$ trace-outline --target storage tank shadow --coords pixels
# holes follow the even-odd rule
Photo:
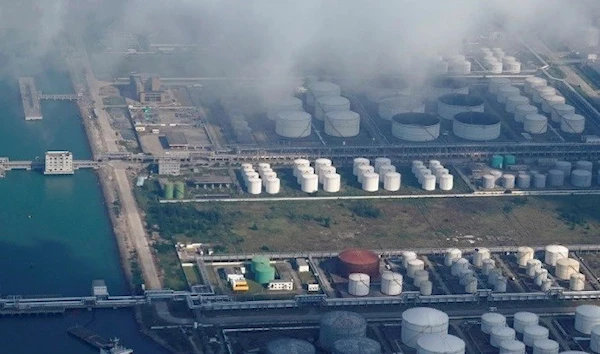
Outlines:
[[[401,113],[392,117],[392,135],[399,139],[412,142],[425,142],[434,140],[438,138],[440,134],[440,119],[434,115],[423,113]]]
[[[500,137],[501,129],[501,123],[499,117],[489,113],[473,112],[463,112],[454,116],[453,123],[453,131],[454,135],[460,138],[473,141],[487,141],[494,140]]]

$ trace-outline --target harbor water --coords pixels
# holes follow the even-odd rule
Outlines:
[[[128,293],[117,246],[108,217],[97,176],[92,170],[79,170],[72,176],[44,176],[41,171],[9,171],[4,178],[0,178],[0,270],[0,295],[65,296],[90,295],[91,281],[104,278],[111,294],[120,295]],[[92,312],[82,311],[68,312],[63,316],[0,317],[0,330],[2,341],[0,353],[98,353],[94,349],[68,335],[66,329],[77,324],[84,325],[106,337],[119,337],[124,345],[132,348],[136,353],[161,353],[166,352],[139,331],[132,310],[104,310]],[[86,136],[74,102],[42,102],[43,120],[25,122],[16,78],[0,81],[0,156],[16,160],[43,159],[46,150],[72,150],[75,159],[89,159],[91,155]],[[66,76],[53,72],[36,77],[40,90],[49,93],[68,92],[70,85]]]

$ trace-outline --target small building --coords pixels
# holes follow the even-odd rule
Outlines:
[[[72,174],[74,173],[73,162],[73,157],[71,152],[67,151],[47,151],[45,155],[45,163],[44,174],[49,175],[57,175]]]
[[[185,132],[167,132],[165,135],[166,140],[169,147],[169,148],[174,149],[186,149],[190,146],[184,133]]]
[[[233,291],[248,291],[249,289],[249,287],[247,281],[244,279],[240,279],[242,280],[233,280],[229,281],[230,284]]]
[[[105,298],[109,296],[108,290],[106,284],[104,280],[94,280],[92,283],[92,292],[93,296],[101,298]]]
[[[309,272],[309,266],[307,262],[304,258],[296,258],[295,263],[296,261],[297,271],[300,272]]]
[[[161,175],[179,175],[181,171],[181,166],[180,162],[176,161],[166,160],[159,160],[158,165],[158,174]]]
[[[139,74],[132,74],[130,77],[130,86],[131,90],[135,96],[142,104],[153,103],[163,103],[167,101],[168,97],[166,91],[162,89],[160,78],[157,76],[146,76]]]
[[[307,285],[307,291],[310,292],[316,292],[320,291],[320,288],[319,284],[315,283],[310,283],[308,284]]]
[[[278,281],[273,281],[268,284],[268,290],[272,290],[277,291],[286,290],[288,291],[293,290],[293,281],[286,281],[280,280]]]

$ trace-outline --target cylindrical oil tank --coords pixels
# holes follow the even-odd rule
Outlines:
[[[368,159],[358,157],[360,158],[354,158],[353,161],[353,173],[356,177],[358,175],[360,166],[368,166],[370,165],[370,161]]]
[[[445,253],[444,262],[445,266],[451,267],[454,262],[455,262],[459,259],[462,258],[462,252],[460,249],[454,248],[448,248]]]
[[[265,349],[267,354],[291,354],[289,353],[298,354],[316,354],[316,349],[310,342],[303,340],[292,338],[281,338],[268,342]]]
[[[440,176],[439,182],[440,190],[447,191],[449,191],[453,189],[453,179],[454,181],[453,175],[449,174],[444,174]]]
[[[383,165],[385,166],[381,166],[378,173],[379,173],[380,177],[380,182],[384,182],[385,178],[385,174],[389,172],[396,172],[396,167],[392,165]]]
[[[482,98],[476,96],[461,94],[450,94],[442,96],[438,99],[438,115],[445,119],[452,120],[457,114],[465,112],[477,112],[484,113],[484,102]]]
[[[414,278],[415,274],[418,270],[424,270],[425,265],[423,261],[419,259],[412,259],[408,261],[407,266],[407,276],[411,278]]]
[[[547,80],[544,79],[539,77],[529,77],[525,79],[524,92],[527,94],[532,94],[533,88],[547,86]]]
[[[267,185],[267,181],[271,178],[277,178],[277,174],[276,173],[271,171],[272,172],[264,172],[261,178],[262,178],[263,183],[263,187],[266,187]]]
[[[283,111],[303,111],[303,105],[301,100],[295,97],[287,97],[276,103],[271,106],[267,115],[269,119],[273,121],[276,120],[278,114]]]
[[[575,313],[575,323],[574,328],[578,331],[584,334],[590,334],[593,327],[600,324],[600,307],[595,305],[581,305],[577,307]]]
[[[523,329],[523,341],[526,346],[533,347],[534,342],[538,340],[544,339],[548,339],[549,334],[549,330],[545,327],[536,324],[534,325],[529,325]]]
[[[585,126],[585,117],[581,115],[573,113],[569,113],[571,114],[566,114],[562,116],[560,123],[560,127],[561,131],[568,133],[579,134],[583,133]]]
[[[557,104],[552,107],[553,109],[551,115],[551,119],[553,122],[560,123],[562,119],[562,117],[568,114],[574,114],[576,109],[572,106],[567,104]]]
[[[503,276],[498,276],[500,277],[496,277],[494,284],[494,292],[503,293],[507,291],[507,278]]]
[[[358,168],[357,181],[360,183],[362,183],[365,175],[367,174],[374,173],[374,167],[372,166],[367,166],[363,165],[365,166],[359,166]]]
[[[436,177],[432,175],[427,175],[423,177],[422,184],[422,189],[427,191],[431,191],[435,190],[436,182]]]
[[[590,349],[595,353],[600,353],[600,325],[596,325],[591,329],[590,344]]]
[[[304,176],[309,175],[313,175],[314,173],[314,169],[311,167],[301,166],[297,168],[296,179],[298,184],[302,184],[302,183]]]
[[[571,274],[569,281],[569,289],[573,291],[583,291],[585,288],[585,275],[580,273],[574,273],[576,274]]]
[[[394,115],[405,113],[424,113],[424,104],[418,100],[413,97],[407,96],[397,96],[390,98],[382,99],[379,103],[378,109],[378,113],[379,117],[385,120],[391,120]]]
[[[531,177],[529,174],[523,173],[519,173],[517,176],[516,180],[516,184],[518,188],[522,189],[526,189],[530,188],[531,184]]]
[[[389,271],[383,271],[381,278],[381,292],[386,295],[392,295],[392,296],[401,294],[403,286],[403,277],[401,274]]]
[[[379,190],[379,176],[377,173],[371,172],[367,172],[369,173],[364,173],[362,177],[362,188],[364,191],[371,192],[375,192]]]
[[[546,269],[539,269],[535,271],[535,273],[534,282],[536,286],[541,286],[546,279],[548,279],[548,270]]]
[[[549,339],[542,339],[534,341],[533,346],[533,354],[558,354],[559,352],[559,343],[553,340]]]
[[[248,184],[248,180],[252,178],[260,178],[259,173],[254,171],[248,171],[248,170],[244,172],[244,178],[246,186]]]
[[[262,183],[260,178],[254,177],[252,177],[248,179],[247,184],[247,189],[249,194],[256,195],[260,194],[262,190]]]
[[[185,186],[184,182],[175,182],[174,187],[174,195],[175,199],[183,199],[185,195]],[[259,183],[260,185],[260,180]]]
[[[554,168],[559,170],[563,171],[565,177],[570,176],[572,168],[572,163],[567,161],[557,161],[555,164]]]
[[[401,174],[396,172],[387,172],[384,176],[383,187],[385,190],[390,191],[397,191],[400,189],[401,183]]]
[[[310,161],[306,159],[297,159],[292,163],[294,164],[293,173],[294,177],[297,177],[297,172],[299,167],[310,167]]]
[[[169,200],[174,198],[174,185],[172,182],[168,182],[166,183],[165,183],[163,188],[164,192],[164,198]]]
[[[546,182],[547,178],[545,174],[537,173],[532,177],[534,177],[533,184],[534,188],[538,188],[538,189],[547,187],[546,186]]]
[[[254,273],[255,277],[255,281],[260,284],[267,284],[275,279],[275,268],[272,266],[268,264],[264,264],[260,263],[262,264],[257,264],[255,267]]]
[[[358,113],[348,110],[343,111],[331,111],[326,114],[325,121],[324,130],[327,135],[335,137],[353,137],[358,135],[360,131],[360,116]]]
[[[537,270],[542,268],[542,263],[540,260],[536,259],[529,259],[526,263],[526,274],[531,277],[534,277]]]
[[[415,259],[417,258],[417,254],[415,252],[411,251],[403,251],[402,254],[402,258],[403,266],[405,269],[408,268],[408,263],[410,260]]]
[[[271,177],[266,179],[266,184],[265,189],[268,194],[276,194],[280,192],[280,179],[276,177]]]
[[[452,94],[469,94],[469,85],[468,81],[456,78],[442,77],[437,77],[431,81],[430,89],[428,94],[429,98],[436,99],[443,95]]]
[[[391,97],[406,96],[410,93],[410,89],[406,81],[400,78],[393,78],[386,77],[382,78],[378,78],[371,81],[368,86],[366,94],[368,100],[375,103],[379,103],[383,99]]]
[[[548,185],[552,187],[560,187],[564,185],[565,177],[565,175],[563,171],[556,169],[552,169],[548,171]]]
[[[341,185],[341,177],[338,173],[334,173],[332,174],[328,174],[323,176],[323,190],[326,192],[332,193],[336,193],[340,191]]]
[[[537,114],[539,109],[535,106],[530,104],[523,104],[525,105],[520,105],[515,107],[515,112],[514,117],[516,122],[523,122],[526,116],[530,114]]]
[[[495,186],[495,182],[496,180],[494,176],[490,174],[487,174],[482,176],[482,187],[485,189],[493,189]]]
[[[556,94],[553,94],[549,95],[544,95],[542,98],[542,110],[544,113],[551,114],[553,110],[553,105],[565,104],[566,101],[564,97]]]
[[[506,104],[508,96],[517,95],[521,94],[520,93],[520,89],[514,86],[502,86],[498,88],[498,90],[496,95],[498,103]]]
[[[570,350],[568,351],[563,351],[559,353],[561,354],[588,354],[588,353],[584,351]]]
[[[424,334],[417,341],[417,354],[465,354],[465,342],[461,339],[455,336],[447,334]]]
[[[464,286],[465,288],[465,292],[471,294],[473,294],[477,292],[478,282],[477,278],[473,276],[470,276],[465,282]]]
[[[429,280],[429,272],[425,270],[416,270],[414,273],[413,281],[413,285],[417,287],[419,287],[422,282],[425,281]]]
[[[475,272],[474,271],[469,269],[464,269],[459,275],[459,284],[464,286],[468,281],[469,283],[469,279],[474,277]]]
[[[446,174],[450,174],[448,169],[441,167],[437,167],[434,174],[438,180],[438,185],[439,183],[439,177]]]
[[[339,340],[334,343],[333,348],[332,354],[382,354],[381,345],[376,341],[369,338],[363,337],[365,338],[348,338]]]
[[[503,71],[506,73],[515,74],[519,74],[521,71],[521,66],[522,68],[521,62],[515,61],[511,61],[509,62],[503,62]]]
[[[529,114],[524,117],[523,124],[524,131],[531,134],[543,134],[547,132],[548,120],[546,116],[539,114]]]
[[[469,268],[469,261],[465,258],[460,258],[453,262],[453,263],[451,267],[451,275],[455,276],[459,276],[463,271]]]
[[[481,316],[481,331],[486,334],[490,334],[491,329],[495,327],[507,327],[506,317],[499,313],[493,312],[489,312],[485,313]]]
[[[579,273],[580,264],[577,260],[570,258],[562,258],[557,260],[556,265],[556,269],[555,276],[560,279],[565,280],[569,280],[572,274]]]
[[[488,113],[474,112],[466,112],[464,113],[460,113],[454,116],[453,125],[453,131],[454,135],[460,138],[477,141],[487,141],[496,139],[500,136],[501,128],[500,119],[496,116]]]
[[[277,115],[276,124],[276,133],[280,136],[288,138],[301,138],[309,136],[311,133],[311,114],[301,111],[282,111]]]
[[[532,90],[532,101],[537,104],[541,104],[543,99],[542,97],[546,95],[555,94],[558,92],[553,87],[546,86],[542,87],[538,87]]]
[[[323,314],[320,322],[319,335],[319,342],[324,349],[328,350],[332,349],[335,342],[342,339],[351,338],[362,338],[366,337],[367,323],[365,319],[360,314],[344,311],[336,311]]]
[[[322,96],[317,98],[315,108],[315,118],[321,120],[325,120],[325,117],[328,112],[337,111],[345,111],[350,110],[350,102],[347,98],[340,96]]]
[[[472,65],[470,61],[466,60],[454,60],[449,63],[449,65],[448,72],[454,74],[465,75],[470,73]]]
[[[490,174],[493,176],[494,176],[496,183],[500,179],[503,174],[502,171],[496,170],[490,170],[489,173]]]
[[[472,258],[472,262],[475,267],[482,267],[483,263],[483,259],[489,259],[491,254],[489,249],[485,248],[476,248],[474,252]]]
[[[488,60],[490,61],[485,61],[487,67],[490,73],[497,74],[501,74],[503,70],[503,65],[501,61],[497,60]]]
[[[503,341],[514,340],[516,336],[516,333],[514,329],[506,326],[499,326],[491,329],[490,332],[490,343],[492,346],[497,348]]]
[[[391,159],[384,157],[379,157],[375,159],[374,166],[374,171],[377,173],[379,173],[381,167],[384,166],[391,166]]]
[[[422,307],[415,307],[402,312],[402,321],[401,334],[402,342],[409,347],[414,348],[416,347],[419,337],[425,334],[431,334],[444,335],[448,334],[449,320],[448,315],[441,311],[432,308]]]
[[[505,341],[499,344],[499,353],[502,354],[525,354],[525,350],[526,348],[524,343],[520,341],[516,340],[512,340],[508,341]]]
[[[424,281],[422,282],[421,282],[419,290],[420,294],[421,295],[425,296],[429,296],[432,295],[433,285],[434,284],[430,281]]]
[[[489,273],[491,270],[495,268],[495,261],[492,259],[486,259],[483,261],[482,270],[482,274],[486,276],[490,274]]]
[[[537,314],[529,312],[518,312],[514,314],[513,321],[513,327],[517,333],[523,333],[525,327],[533,325],[537,325],[539,322],[539,317]]]
[[[330,159],[324,158],[319,158],[314,161],[314,173],[316,174],[320,174],[321,168],[326,167],[330,167],[332,166],[332,162]]]
[[[363,273],[368,275],[372,278],[376,278],[379,274],[379,259],[378,255],[371,251],[363,249],[349,249],[340,253],[338,257],[341,267],[340,271],[343,276],[353,273]]]
[[[587,170],[584,170],[576,169],[572,171],[571,176],[571,184],[576,187],[585,188],[587,188],[591,187],[592,181],[592,172]]]
[[[431,141],[437,139],[440,133],[440,119],[434,115],[422,113],[403,113],[392,117],[392,135],[399,139],[416,142]]]
[[[252,257],[251,262],[250,269],[254,274],[257,265],[259,264],[263,264],[270,265],[270,260],[268,257],[260,255],[259,255]]]
[[[319,183],[324,184],[325,175],[336,174],[337,171],[335,167],[331,166],[322,166],[319,170],[318,177],[319,175]]]
[[[425,167],[424,164],[424,162],[419,160],[413,160],[411,163],[411,169],[412,173],[416,173],[416,170],[421,167]]]
[[[583,170],[591,172],[593,171],[593,162],[589,161],[582,160],[575,162],[575,169],[579,170]]]
[[[542,282],[541,289],[541,291],[548,291],[552,287],[553,283],[552,279],[549,278]]]
[[[369,294],[370,284],[370,279],[369,275],[362,273],[353,273],[349,275],[348,289],[348,293],[355,296],[366,296]]]
[[[309,106],[314,107],[316,103],[316,99],[323,96],[340,96],[341,92],[340,86],[330,82],[320,81],[309,85],[308,87],[307,98],[306,102]]]
[[[507,78],[506,78],[495,77],[490,79],[488,86],[488,91],[492,94],[497,94],[498,89],[503,86],[511,86],[511,80]]]
[[[519,94],[515,94],[511,95],[506,96],[506,103],[505,108],[507,112],[511,113],[515,113],[516,109],[517,106],[530,104],[529,103],[529,99],[526,97]]]
[[[514,189],[515,185],[516,178],[515,175],[511,174],[503,174],[502,179],[502,183],[505,189]]]

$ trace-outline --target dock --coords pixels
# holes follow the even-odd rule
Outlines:
[[[19,87],[25,116],[25,120],[40,120],[43,118],[42,115],[40,101],[34,79],[33,77],[20,77],[19,80]]]
[[[106,339],[102,337],[93,331],[85,327],[79,326],[73,326],[75,327],[68,328],[67,331],[69,334],[83,341],[93,347],[97,349],[109,349],[114,346],[114,342]]]

